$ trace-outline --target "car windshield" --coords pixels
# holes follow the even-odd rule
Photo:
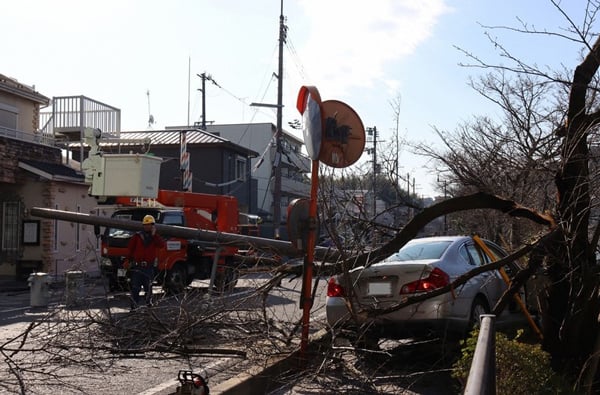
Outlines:
[[[386,259],[384,261],[405,261],[422,260],[439,259],[451,243],[451,241],[431,241],[433,242],[415,243],[406,245],[397,252]]]
[[[160,217],[160,213],[155,211],[139,210],[120,210],[122,211],[115,212],[112,217],[114,219],[122,219],[132,221],[141,222],[144,216],[147,214],[153,215],[157,220],[157,222],[161,222]],[[108,237],[115,238],[129,238],[136,232],[131,230],[126,230],[115,228],[108,228],[106,232],[107,232]]]

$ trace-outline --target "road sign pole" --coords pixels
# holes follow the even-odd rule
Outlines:
[[[309,211],[309,230],[307,239],[306,254],[304,264],[302,294],[302,307],[303,311],[302,324],[301,344],[300,353],[302,360],[305,360],[307,351],[310,325],[310,312],[313,304],[312,291],[312,279],[316,239],[317,217],[318,180],[319,160],[312,160],[311,188],[311,193]]]

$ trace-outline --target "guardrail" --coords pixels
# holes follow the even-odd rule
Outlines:
[[[475,350],[464,393],[466,395],[496,395],[496,389],[495,342],[495,315],[489,314],[480,315],[481,320],[479,333]]]
[[[48,136],[40,133],[32,133],[4,127],[0,127],[0,136],[11,138],[17,140],[36,143],[51,146],[55,146],[55,142],[54,138]]]

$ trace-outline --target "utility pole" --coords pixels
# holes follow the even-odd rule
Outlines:
[[[379,173],[379,167],[377,164],[377,126],[373,126],[372,128],[367,128],[367,132],[372,138],[370,142],[373,143],[373,202],[373,219],[377,214],[377,173]]]
[[[281,0],[281,6],[279,30],[279,51],[278,72],[277,77],[278,81],[277,102],[277,106],[276,133],[275,137],[276,145],[276,150],[274,168],[275,174],[273,200],[274,207],[273,214],[274,238],[280,240],[281,210],[281,174],[282,154],[281,146],[282,130],[283,84],[283,48],[286,38],[287,28],[285,24],[285,18],[283,14],[283,0]]]
[[[206,93],[205,84],[206,80],[210,81],[216,86],[220,88],[221,88],[219,84],[214,80],[210,74],[206,74],[206,72],[205,72],[201,74],[197,74],[197,76],[201,78],[202,82],[202,87],[203,88],[199,89],[202,93],[202,121],[201,126],[203,130],[206,130]]]
[[[202,82],[202,86],[201,90],[202,94],[202,121],[201,126],[202,130],[206,130],[206,97],[205,82],[207,78],[207,76],[205,72],[201,74],[196,74],[201,78]]]
[[[406,181],[407,179],[407,204],[409,205],[413,203],[411,202],[410,183],[410,174],[408,171]],[[412,207],[411,209],[408,205],[408,220],[410,220],[412,217]]]
[[[448,231],[447,222],[447,215],[444,215],[444,219],[443,228],[444,235],[446,235]],[[444,179],[443,181],[444,199],[445,200],[447,200],[447,180]],[[438,184],[440,181],[440,179],[439,174],[437,178]]]
[[[445,236],[448,232],[447,220],[447,216],[445,213],[444,218],[444,234]],[[448,181],[444,180],[444,199],[447,200],[447,182]]]
[[[279,43],[278,72],[276,75],[278,81],[277,104],[255,103],[251,103],[250,106],[276,108],[277,110],[277,115],[275,135],[275,155],[272,166],[272,176],[274,176],[273,193],[273,235],[275,239],[280,239],[281,211],[281,175],[282,153],[282,125],[283,93],[283,46],[286,40],[287,28],[285,24],[285,18],[283,14],[283,0],[281,0],[281,6],[279,30]]]
[[[368,153],[372,153],[373,170],[373,181],[372,179],[373,186],[372,191],[373,195],[372,202],[373,207],[372,211],[374,224],[377,216],[377,176],[379,168],[377,161],[377,154],[376,156],[377,148],[377,135],[378,135],[376,127],[371,128],[366,128],[368,135],[372,137],[370,141],[373,145],[373,149],[368,149]],[[373,231],[372,244],[375,245],[377,237]],[[373,225],[374,229],[376,227]]]
[[[373,152],[373,219],[375,220],[377,213],[377,188],[376,190],[377,184],[377,175],[378,171],[377,160],[377,130],[375,125],[375,127],[368,129],[369,134],[372,134]]]

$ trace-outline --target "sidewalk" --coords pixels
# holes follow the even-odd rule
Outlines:
[[[30,291],[30,286],[27,280],[19,280],[14,276],[0,275],[0,293]],[[65,287],[65,277],[60,275],[57,279],[52,275],[48,274],[49,285],[50,289],[61,289]],[[96,281],[100,281],[100,277],[89,276],[84,273],[84,282],[87,284],[95,283]]]
[[[0,276],[0,293],[9,292],[29,291],[29,285],[27,281],[19,281],[15,279],[15,276]]]

